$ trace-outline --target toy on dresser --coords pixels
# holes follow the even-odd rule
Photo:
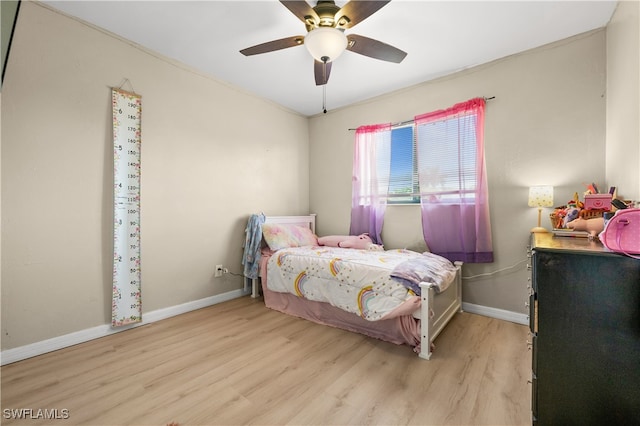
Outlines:
[[[590,184],[584,196],[584,202],[581,201],[577,192],[574,193],[573,199],[568,201],[566,206],[557,207],[550,217],[554,228],[559,229],[565,228],[577,231],[584,231],[589,233],[591,237],[596,237],[604,228],[604,214],[610,211],[612,206],[612,201],[614,188],[607,194],[598,193],[595,184]]]
[[[604,228],[604,218],[600,217],[591,219],[578,218],[567,223],[567,228],[572,229],[576,231],[584,231],[588,232],[591,237],[596,237]]]

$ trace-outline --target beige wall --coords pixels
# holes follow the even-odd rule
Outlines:
[[[466,264],[462,274],[469,276],[515,267],[492,275],[463,281],[463,302],[525,314],[527,297],[526,247],[530,228],[536,224],[537,211],[527,207],[528,186],[539,184],[554,185],[556,205],[564,204],[577,191],[584,191],[583,182],[604,182],[605,98],[605,30],[599,30],[539,48],[355,105],[313,117],[310,122],[311,210],[318,213],[318,233],[344,233],[349,231],[353,132],[348,130],[364,124],[405,121],[418,114],[440,109],[477,96],[496,97],[487,103],[485,139],[495,260],[493,264]],[[414,206],[388,206],[383,233],[386,248],[405,247],[423,249],[419,207]]]
[[[606,177],[607,183],[618,187],[618,195],[625,198],[640,201],[640,30],[639,19],[640,1],[620,1],[607,28],[607,74],[606,155]]]
[[[239,275],[246,220],[251,213],[300,214],[309,212],[308,119],[228,86],[32,2],[23,2],[2,92],[2,350],[110,323],[112,268],[112,143],[110,87],[121,85],[126,77],[143,102],[141,206],[143,313],[243,288],[241,276],[213,277],[215,264],[223,264]]]

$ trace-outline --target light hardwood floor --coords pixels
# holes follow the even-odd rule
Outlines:
[[[183,425],[289,424],[300,425],[477,425],[531,425],[530,402],[531,352],[526,348],[527,327],[467,313],[458,313],[437,339],[435,352],[430,361],[419,359],[408,346],[399,346],[291,317],[265,308],[262,301],[244,297],[127,331],[1,367],[1,388],[2,424],[105,425],[164,425],[173,422]],[[20,409],[32,418],[20,420],[11,417]],[[40,409],[59,419],[33,418],[46,415]]]

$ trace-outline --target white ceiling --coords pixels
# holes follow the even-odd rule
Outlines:
[[[327,109],[333,109],[416,84],[607,25],[616,7],[616,0],[562,1],[541,0],[533,1],[444,1],[393,0],[377,12],[345,33],[370,37],[404,50],[409,54],[401,64],[384,62],[347,51],[334,61],[326,91]],[[303,23],[276,0],[247,1],[42,1],[52,7],[88,22],[209,75],[307,116],[322,113],[323,87],[315,85],[312,58],[303,46],[247,57],[239,53],[241,49],[265,42],[306,33]],[[341,7],[347,1],[336,1]]]

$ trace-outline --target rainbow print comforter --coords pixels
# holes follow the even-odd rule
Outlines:
[[[390,272],[399,264],[410,259],[420,257],[421,253],[405,250],[371,251],[321,246],[280,249],[272,255],[267,264],[267,286],[272,292],[291,293],[306,299],[328,303],[343,310],[356,314],[367,320],[374,321],[412,313],[420,308],[420,298],[398,281],[390,276]]]

